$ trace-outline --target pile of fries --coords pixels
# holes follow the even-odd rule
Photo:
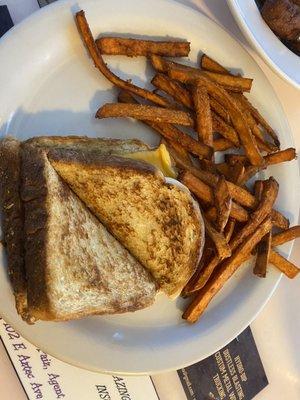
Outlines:
[[[197,321],[212,299],[240,266],[254,254],[256,259],[253,271],[256,276],[265,278],[268,264],[272,264],[290,278],[294,278],[299,272],[298,268],[279,254],[274,248],[300,236],[300,226],[289,228],[289,220],[273,208],[280,187],[273,177],[253,182],[253,177],[260,171],[271,165],[296,159],[295,149],[280,150],[280,142],[275,132],[243,93],[251,91],[252,79],[232,74],[225,68],[206,55],[202,56],[199,69],[169,60],[164,57],[183,57],[188,55],[191,45],[185,41],[156,42],[136,39],[127,39],[115,37],[103,37],[95,41],[89,28],[84,12],[80,11],[76,15],[78,30],[96,67],[107,79],[120,89],[117,103],[102,105],[96,113],[96,118],[119,117],[130,117],[141,121],[158,132],[167,146],[179,171],[179,180],[189,188],[198,201],[203,213],[206,229],[206,242],[203,254],[197,270],[182,292],[183,297],[191,296],[192,300],[182,317],[192,323]],[[152,91],[146,90],[120,78],[110,71],[103,59],[102,54],[107,54],[148,57],[156,73],[151,82],[156,89]],[[215,162],[215,152],[239,149],[239,154],[225,154],[223,162]],[[196,133],[197,139],[177,126],[187,127]]]

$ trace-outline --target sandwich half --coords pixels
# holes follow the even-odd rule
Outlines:
[[[48,156],[53,167],[78,196],[108,229],[152,275],[163,292],[172,297],[178,295],[195,271],[202,252],[204,240],[204,230],[199,209],[191,195],[174,184],[168,184],[161,172],[156,168],[148,163],[127,158],[126,154],[121,157],[117,155],[106,156],[96,151],[81,151],[80,149],[54,148],[49,151]]]
[[[21,193],[24,206],[24,216],[25,262],[27,278],[27,298],[30,315],[35,319],[60,321],[74,319],[95,314],[110,314],[134,311],[151,305],[155,298],[156,286],[150,274],[106,229],[61,179],[49,162],[45,150],[28,144],[22,147],[22,182]]]

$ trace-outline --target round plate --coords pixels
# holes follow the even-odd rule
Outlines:
[[[279,75],[297,88],[300,89],[300,76],[299,72],[300,68],[300,57],[287,48],[273,32],[265,22],[262,17],[255,1],[256,0],[226,0],[236,21],[248,40],[253,46],[268,65]]]
[[[115,101],[117,92],[105,78],[94,68],[78,35],[72,15],[80,8],[84,9],[95,37],[101,33],[121,33],[125,35],[181,38],[185,38],[192,42],[190,61],[196,64],[200,49],[226,66],[238,69],[254,79],[253,91],[250,97],[279,133],[284,148],[292,145],[291,135],[285,116],[273,90],[261,70],[241,45],[216,24],[201,14],[172,1],[160,1],[151,2],[139,0],[99,0],[95,1],[58,2],[41,10],[9,32],[0,42],[1,73],[0,78],[0,135],[12,134],[21,139],[44,134],[84,134],[92,136],[131,138],[138,137],[151,144],[158,144],[158,136],[142,125],[129,120],[95,120],[94,115],[98,107],[106,101]],[[92,370],[125,374],[152,374],[189,365],[213,353],[237,336],[255,317],[270,297],[280,279],[280,274],[270,267],[267,279],[257,279],[248,266],[242,267],[212,302],[200,322],[191,326],[180,319],[185,302],[181,299],[172,301],[159,294],[153,306],[145,310],[118,316],[103,316],[62,323],[39,322],[32,326],[27,325],[16,315],[12,292],[6,275],[4,251],[0,263],[0,315],[11,324],[27,339],[48,353],[71,364]],[[298,212],[296,186],[291,182],[298,182],[298,172],[295,162],[273,167],[270,171],[278,180],[281,188],[277,207],[293,220]],[[138,84],[143,86],[153,72],[143,58],[106,57],[106,61],[121,76],[131,79]],[[291,244],[284,247],[285,254],[290,252]]]

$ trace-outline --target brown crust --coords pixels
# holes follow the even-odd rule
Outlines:
[[[68,136],[44,136],[34,137],[29,139],[24,142],[24,144],[30,144],[45,148],[65,146],[89,148],[91,149],[96,148],[102,148],[105,152],[110,153],[109,148],[114,149],[110,152],[116,152],[120,151],[125,152],[124,145],[128,146],[130,152],[134,150],[130,149],[136,147],[141,151],[150,149],[150,147],[142,141],[138,139],[122,139],[100,138],[92,138],[85,136],[80,136],[70,135]]]
[[[143,174],[155,175],[163,180],[164,179],[162,173],[157,168],[150,164],[146,162],[112,155],[101,155],[97,152],[86,152],[74,149],[68,149],[57,148],[49,150],[48,155],[50,162],[62,162],[72,164],[84,164],[92,168],[97,167],[108,166],[120,169],[121,171],[125,169],[127,170],[130,169],[134,171],[138,171]]]
[[[15,138],[7,137],[0,142],[0,196],[3,215],[3,229],[4,237],[8,259],[8,272],[12,285],[15,297],[17,311],[24,319],[28,319],[27,310],[27,286],[24,262],[23,233],[23,208],[19,193],[20,185],[20,144]]]
[[[43,151],[30,144],[27,144],[22,147],[22,177],[21,196],[24,203],[25,216],[24,225],[25,247],[25,261],[28,279],[28,307],[37,318],[43,319],[45,312],[49,307],[49,302],[47,296],[47,290],[44,269],[46,262],[47,232],[47,221],[48,217],[46,200],[47,192],[47,184],[44,173],[45,164]]]

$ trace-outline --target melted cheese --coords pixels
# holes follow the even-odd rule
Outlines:
[[[171,158],[169,152],[164,144],[160,144],[158,148],[154,150],[137,152],[133,153],[129,153],[123,156],[127,158],[133,159],[146,162],[160,169],[163,174],[168,177],[176,178],[177,174],[173,167]]]

